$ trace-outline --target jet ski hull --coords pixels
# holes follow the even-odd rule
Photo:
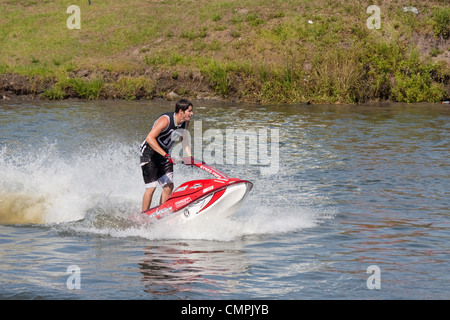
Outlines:
[[[159,206],[143,212],[145,214],[153,218],[160,219],[169,217],[184,220],[190,220],[200,216],[211,218],[217,216],[228,217],[234,214],[239,208],[254,185],[250,182],[245,180],[235,179],[224,180],[212,179],[206,180],[196,180],[185,183],[175,190],[170,198],[163,204]]]

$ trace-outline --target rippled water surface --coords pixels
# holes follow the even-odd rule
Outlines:
[[[195,102],[191,134],[209,160],[228,175],[251,180],[255,186],[242,208],[231,219],[193,221],[189,224],[141,224],[129,218],[139,213],[144,188],[139,167],[138,148],[158,114],[173,110],[174,103],[162,101],[140,102],[89,102],[66,101],[22,103],[0,102],[0,298],[5,299],[449,299],[450,285],[450,178],[450,107],[443,105],[304,106],[260,106],[211,102]],[[245,154],[245,163],[227,162],[226,130],[266,132],[270,163],[253,162],[249,144],[236,152]],[[208,176],[204,173],[178,164],[175,168],[175,184]],[[79,268],[79,288],[69,289],[71,278],[73,265]],[[223,154],[219,153],[218,145],[224,145]],[[261,172],[271,166],[269,175]],[[378,271],[367,273],[374,265]]]

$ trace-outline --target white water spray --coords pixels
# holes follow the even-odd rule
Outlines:
[[[82,149],[79,153],[68,155],[59,152],[56,143],[46,143],[41,148],[25,154],[6,148],[0,149],[0,164],[2,168],[0,175],[0,224],[23,224],[36,223],[55,226],[58,230],[84,234],[105,235],[115,237],[139,237],[152,240],[167,239],[200,239],[224,241],[230,241],[239,237],[249,235],[285,233],[315,226],[330,214],[305,204],[304,199],[290,199],[289,204],[278,196],[274,196],[273,186],[275,183],[281,195],[291,182],[282,179],[275,181],[269,177],[261,177],[250,170],[242,174],[242,169],[231,169],[231,175],[251,180],[256,186],[240,210],[230,219],[195,219],[190,223],[167,224],[162,220],[155,223],[144,221],[140,223],[130,218],[138,215],[144,189],[138,158],[137,147],[118,143],[102,145],[102,151],[95,148]],[[193,179],[210,178],[198,170],[178,165],[175,168],[175,185]],[[160,198],[156,194],[154,199]]]

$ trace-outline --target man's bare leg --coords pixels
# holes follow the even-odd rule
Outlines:
[[[153,195],[154,192],[156,188],[154,187],[152,188],[148,188],[146,189],[143,197],[142,206],[142,212],[143,212],[149,209],[150,207]]]
[[[169,183],[164,186],[161,194],[161,198],[160,203],[162,204],[167,201],[168,197],[169,198],[173,191],[174,185],[173,183]]]

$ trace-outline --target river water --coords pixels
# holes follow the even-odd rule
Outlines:
[[[144,188],[139,165],[138,148],[158,114],[174,109],[174,103],[163,101],[137,102],[114,101],[102,102],[63,101],[59,102],[0,102],[0,299],[186,299],[190,300],[255,299],[450,299],[450,109],[447,105],[431,104],[408,105],[402,104],[355,106],[320,106],[314,105],[264,106],[200,101],[195,103],[190,131],[200,153],[226,174],[253,181],[254,188],[240,210],[229,219],[214,221],[193,221],[188,224],[139,224],[129,219],[139,212]],[[267,133],[268,162],[253,153],[249,145],[230,151],[225,144],[227,131],[254,130],[261,142],[263,133]],[[206,173],[179,165],[175,165],[175,183],[207,177]],[[245,164],[237,160],[238,154],[244,155]],[[226,161],[231,152],[236,153],[236,158]]]

